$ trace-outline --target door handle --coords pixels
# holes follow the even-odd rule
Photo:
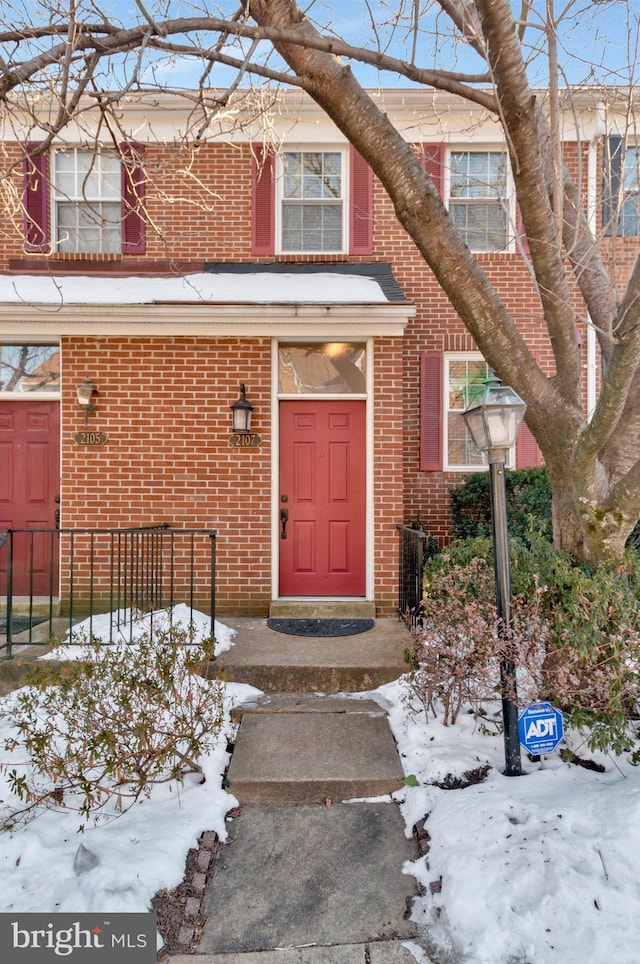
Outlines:
[[[287,539],[286,528],[289,514],[287,508],[281,508],[280,513],[281,527],[281,539]]]

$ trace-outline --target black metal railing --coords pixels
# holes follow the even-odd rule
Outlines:
[[[70,630],[81,619],[88,619],[87,634],[93,636],[93,618],[109,612],[109,643],[117,634],[121,639],[124,626],[133,640],[134,616],[172,609],[180,603],[188,607],[191,621],[196,610],[204,612],[210,618],[210,633],[214,631],[215,603],[216,531],[207,529],[174,529],[165,524],[158,526],[112,529],[0,529],[0,655],[10,657],[18,635],[20,644],[45,644],[65,626]]]
[[[423,595],[423,571],[427,537],[426,533],[418,529],[398,524],[397,528],[399,533],[399,588],[398,611],[403,618],[415,625],[419,622]]]

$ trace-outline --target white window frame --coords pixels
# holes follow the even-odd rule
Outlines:
[[[346,254],[349,250],[349,153],[347,147],[342,145],[313,144],[288,145],[276,157],[276,204],[275,219],[276,241],[276,253],[296,255],[319,254],[319,255]],[[300,250],[285,248],[283,244],[283,217],[284,189],[285,157],[286,153],[317,153],[339,154],[341,158],[341,171],[342,235],[342,245],[340,249],[330,250]],[[316,199],[308,199],[310,203]]]
[[[16,401],[43,400],[54,401],[60,399],[60,386],[55,390],[28,390],[19,388],[9,391],[0,391],[0,401]],[[59,341],[37,337],[11,338],[7,336],[0,339],[0,351],[3,345],[14,347],[22,345],[30,347],[43,347],[54,349],[61,353],[61,346]]]
[[[620,185],[620,199],[618,215],[618,233],[620,237],[632,237],[637,238],[640,234],[640,144],[624,144]],[[623,210],[627,204],[635,208],[636,218],[635,231],[625,231]],[[631,182],[633,186],[628,186],[627,160],[631,153],[634,158],[634,168]]]
[[[118,223],[119,241],[114,250],[108,250],[103,241],[102,227],[96,214],[96,226],[100,231],[100,246],[98,251],[94,251],[80,247],[75,247],[73,251],[68,251],[63,253],[80,255],[103,254],[120,254],[122,250],[122,226],[121,222],[122,202],[122,190],[120,181],[116,195],[109,195],[98,193],[94,195],[74,194],[66,194],[58,189],[56,179],[56,155],[66,153],[73,153],[75,158],[82,154],[94,157],[106,155],[117,159],[121,171],[121,161],[116,152],[107,150],[103,151],[99,148],[95,150],[78,145],[68,145],[58,149],[52,158],[51,171],[51,235],[55,250],[63,252],[58,237],[58,204],[93,205],[108,203],[118,205],[119,214]],[[77,160],[74,169],[78,170]]]
[[[470,361],[487,363],[480,352],[450,352],[444,354],[443,374],[442,383],[442,431],[443,453],[443,469],[448,472],[465,473],[484,471],[488,469],[488,463],[484,455],[482,463],[468,464],[458,464],[449,462],[449,411],[459,411],[449,409],[450,366],[452,362]],[[507,468],[515,468],[516,462],[516,445],[509,449],[506,462]]]
[[[447,200],[447,208],[451,210],[451,155],[455,153],[494,153],[504,155],[506,166],[506,243],[503,247],[494,249],[471,249],[474,254],[494,254],[513,253],[516,249],[515,189],[512,176],[508,153],[504,144],[453,144],[448,146],[444,175],[444,195]],[[460,203],[473,203],[473,199],[460,199]],[[484,199],[478,199],[481,203]]]

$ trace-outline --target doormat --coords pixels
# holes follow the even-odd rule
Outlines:
[[[358,618],[352,619],[295,618],[271,618],[267,620],[267,627],[279,633],[291,635],[311,637],[333,637],[354,635],[364,633],[374,627],[374,620]]]
[[[48,617],[35,617],[31,619],[27,617],[17,617],[13,616],[11,621],[12,631],[12,635],[17,634],[29,629],[30,626],[34,627],[39,624],[48,621]],[[6,635],[7,631],[7,619],[4,617],[0,617],[0,635]]]

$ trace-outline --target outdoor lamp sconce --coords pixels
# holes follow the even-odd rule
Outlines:
[[[232,411],[233,432],[237,435],[248,435],[251,430],[251,418],[253,407],[246,397],[245,390],[245,383],[240,384],[240,397],[230,406]]]
[[[500,666],[504,742],[505,750],[505,776],[517,776],[522,774],[518,722],[519,715],[518,708],[515,654],[511,636],[511,584],[505,478],[505,463],[509,449],[515,444],[527,405],[511,387],[502,385],[499,379],[492,375],[486,379],[481,397],[470,402],[463,414],[464,421],[478,449],[488,457],[489,467],[496,604],[499,621],[499,631],[503,644]]]
[[[93,381],[87,376],[81,385],[77,387],[76,391],[78,404],[84,409],[85,421],[85,429],[88,425],[88,416],[94,412],[96,407],[94,397],[99,393]]]

